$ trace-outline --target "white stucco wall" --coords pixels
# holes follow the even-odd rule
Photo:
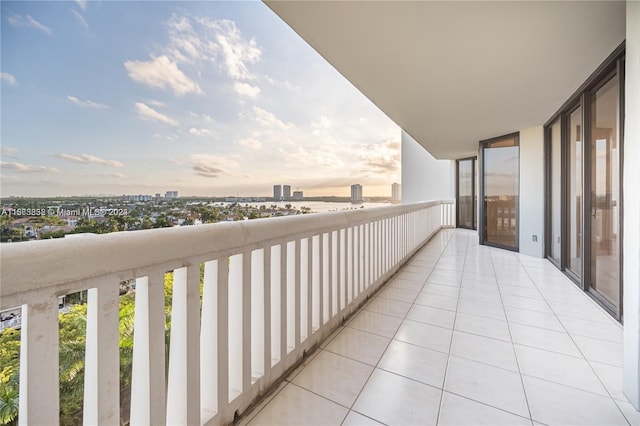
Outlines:
[[[520,195],[519,218],[519,253],[540,257],[544,257],[544,132],[543,125],[531,128],[520,130],[520,180],[519,191]],[[533,241],[532,235],[537,236],[537,241]]]
[[[401,140],[401,152],[402,204],[431,200],[450,199],[455,199],[455,191],[452,181],[453,173],[451,160],[437,160],[426,150],[404,131],[402,131]]]
[[[626,32],[625,110],[623,189],[624,216],[623,231],[623,280],[624,290],[623,299],[624,321],[624,393],[636,410],[640,409],[640,261],[640,192],[638,183],[640,182],[640,168],[637,163],[640,158],[640,90],[640,1],[627,1]]]

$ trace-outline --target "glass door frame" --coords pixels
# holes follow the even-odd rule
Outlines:
[[[545,217],[545,224],[544,249],[545,256],[553,265],[562,270],[566,262],[566,249],[567,239],[564,234],[567,229],[567,223],[565,213],[567,206],[567,191],[565,183],[568,175],[566,166],[567,152],[567,143],[564,144],[567,125],[566,115],[562,114],[552,121],[544,129],[544,165]],[[552,217],[553,213],[552,196],[553,175],[552,144],[552,126],[559,120],[560,130],[560,219],[560,258],[559,263],[552,255],[553,223]]]
[[[624,78],[625,42],[622,42],[616,49],[544,125],[545,195],[545,257],[597,302],[617,320],[623,323],[623,241],[624,219],[623,215],[624,199],[623,181],[624,147]],[[618,306],[615,306],[596,291],[592,284],[592,205],[591,101],[596,92],[612,78],[618,79],[619,142],[619,203],[618,224],[619,297]],[[568,202],[567,201],[569,178],[567,170],[569,131],[567,124],[569,115],[578,107],[582,107],[582,127],[581,131],[582,145],[582,190],[581,211],[582,253],[581,278],[568,269],[567,247],[569,234],[567,219]],[[561,218],[561,256],[560,265],[553,259],[551,250],[552,202],[551,126],[559,119],[561,124]]]
[[[464,229],[476,230],[477,228],[478,204],[473,200],[477,200],[476,187],[476,173],[478,156],[475,156],[458,159],[456,160],[455,171],[455,181],[456,203],[456,227]],[[462,226],[460,218],[459,181],[459,165],[461,161],[471,161],[471,184],[472,216],[471,220],[472,226],[470,227]]]
[[[586,194],[591,186],[587,186],[585,181],[589,175],[585,166],[588,150],[584,147],[587,145],[585,141],[588,136],[585,123],[588,118],[588,110],[584,106],[584,95],[581,95],[579,100],[569,106],[562,119],[564,125],[561,131],[563,159],[562,165],[565,180],[561,182],[561,187],[564,197],[562,201],[561,214],[562,225],[561,226],[561,238],[563,242],[561,246],[563,262],[563,269],[566,275],[570,277],[581,289],[586,290],[584,287],[584,281],[586,264],[585,259],[586,254],[585,249],[587,238],[587,229],[585,210],[587,202],[591,198]],[[568,267],[570,260],[567,252],[571,234],[571,230],[569,226],[568,215],[569,204],[568,201],[570,178],[569,174],[570,150],[569,144],[572,129],[569,128],[568,123],[571,116],[577,109],[581,109],[580,139],[581,143],[581,188],[580,215],[575,218],[580,221],[580,253],[581,258],[580,271],[580,276]]]
[[[515,139],[519,151],[520,146],[519,137],[519,132],[512,133],[480,141],[479,146],[478,164],[479,170],[478,177],[479,181],[478,190],[478,211],[479,215],[477,223],[479,238],[479,244],[511,251],[519,252],[519,230],[520,218],[519,214],[520,194],[518,194],[518,201],[515,205],[516,226],[515,235],[515,247],[489,242],[485,236],[486,228],[485,223],[486,219],[485,202],[485,175],[484,152],[487,145],[505,139]],[[518,163],[517,183],[518,189],[520,185],[520,166]],[[521,158],[518,150],[518,162]]]
[[[584,241],[589,243],[584,245],[582,274],[583,278],[582,288],[597,301],[618,320],[622,320],[623,302],[623,272],[622,268],[623,262],[623,195],[624,133],[624,59],[622,58],[602,73],[595,83],[583,95],[584,105],[588,105],[585,109],[583,119],[589,119],[589,126],[585,126],[585,143],[583,174],[583,179],[586,179],[584,188],[585,192],[584,203],[584,233]],[[592,240],[593,236],[592,215],[593,201],[592,197],[593,191],[592,161],[591,106],[592,100],[598,90],[612,79],[617,79],[618,89],[619,133],[618,137],[619,155],[619,179],[618,248],[618,260],[619,294],[618,307],[613,304],[597,291],[593,285],[593,272]]]

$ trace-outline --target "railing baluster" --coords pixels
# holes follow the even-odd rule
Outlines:
[[[287,327],[286,354],[290,353],[298,344],[300,333],[300,322],[297,316],[300,311],[299,294],[300,252],[300,245],[299,240],[286,243],[286,323]]]
[[[320,276],[322,298],[321,299],[321,326],[328,322],[331,314],[331,236],[331,232],[327,233],[322,233],[320,240],[320,247],[321,259],[320,266],[321,278]]]
[[[312,288],[313,300],[312,304],[313,308],[312,323],[312,333],[315,333],[320,327],[322,323],[323,309],[323,294],[322,290],[323,282],[323,262],[322,243],[323,235],[321,232],[319,235],[313,237],[312,270]]]
[[[157,425],[165,423],[166,415],[165,404],[166,400],[165,365],[165,351],[164,274],[159,273],[146,277],[138,278],[136,282],[133,359],[132,364],[131,406],[130,425]]]
[[[244,286],[243,265],[244,254],[239,254],[230,257],[228,291],[228,357],[229,368],[228,372],[229,378],[229,403],[244,391],[243,382],[243,376],[244,356],[243,350],[244,334],[243,330],[245,321],[245,315],[243,303]]]
[[[272,246],[268,245],[263,249],[262,267],[263,279],[262,297],[263,315],[262,333],[263,331],[262,354],[262,375],[265,377],[271,368],[272,343],[272,318],[271,310],[273,301],[271,297],[272,275],[271,267],[272,257]]]
[[[362,235],[363,243],[363,256],[364,278],[362,288],[363,290],[368,289],[371,283],[370,278],[371,280],[370,268],[371,264],[370,253],[370,234],[371,228],[370,223],[363,224],[363,237]]]
[[[366,258],[364,238],[365,236],[365,224],[358,225],[358,264],[359,262],[358,269],[359,276],[358,283],[358,296],[364,291],[365,285],[365,266]]]
[[[338,232],[337,251],[338,285],[339,290],[338,295],[338,303],[337,312],[341,312],[344,308],[346,304],[346,273],[347,269],[346,264],[346,254],[347,254],[345,242],[346,238],[346,229],[340,229]]]
[[[338,260],[339,234],[340,230],[329,232],[330,264],[329,270],[330,276],[330,318],[333,318],[337,314],[338,310],[339,280],[339,264]]]
[[[271,353],[268,365],[270,367],[274,366],[276,362],[280,361],[286,352],[286,295],[284,290],[286,261],[284,244],[280,243],[271,247],[271,273],[270,278],[271,294]]]
[[[218,260],[205,262],[204,266],[202,312],[200,338],[201,385],[200,401],[203,421],[206,421],[218,412],[218,291]]]
[[[241,393],[249,389],[252,383],[252,319],[253,315],[252,308],[252,252],[249,250],[245,250],[242,257],[242,300],[241,304],[242,320],[242,328],[241,332],[242,344],[241,350],[242,362],[242,384]]]
[[[358,284],[359,271],[358,262],[358,244],[359,240],[358,235],[358,226],[353,226],[352,229],[351,247],[352,249],[352,262],[353,260],[352,268],[352,272],[353,279],[351,287],[352,291],[349,303],[357,297],[359,285]]]
[[[320,329],[322,310],[321,286],[322,272],[321,262],[322,256],[319,250],[321,234],[318,236],[314,236],[309,238],[309,274],[310,272],[309,281],[311,290],[310,293],[311,297],[309,302],[310,306],[311,318],[310,324],[311,324],[309,336],[311,336],[316,330]]]
[[[59,364],[58,356],[51,356],[58,353],[59,347],[58,312],[58,298],[52,294],[45,302],[34,305],[22,305],[22,315],[20,357],[20,378],[19,425],[38,424],[59,425]]]
[[[345,240],[347,253],[346,262],[347,273],[346,288],[346,293],[345,308],[350,303],[353,298],[354,276],[354,250],[353,231],[353,227],[348,227]]]
[[[120,422],[119,342],[119,286],[114,282],[110,285],[94,288],[88,290],[84,382],[84,396],[83,423],[86,425],[115,424]]]
[[[265,313],[265,307],[270,303],[265,303],[265,291],[265,285],[268,285],[269,278],[266,274],[266,264],[265,259],[267,250],[270,254],[270,249],[264,249],[260,248],[251,252],[250,291],[251,289],[250,306],[251,321],[250,326],[251,348],[250,360],[251,384],[252,384],[264,375],[265,367],[265,347],[265,330],[270,322],[270,316],[267,321]]]
[[[167,399],[167,424],[193,425],[200,423],[200,317],[199,272],[199,264],[196,264],[174,270],[172,298],[170,348]]]
[[[308,239],[299,239],[296,243],[296,274],[295,281],[296,319],[296,331],[295,346],[297,346],[308,337],[307,331],[309,321],[308,310],[309,306],[308,301],[308,274],[307,270],[308,264],[307,246]]]
[[[230,257],[224,256],[217,259],[217,319],[217,388],[218,390],[217,395],[218,401],[217,406],[219,414],[224,411],[229,404],[230,394],[229,367],[230,367],[229,358],[229,310],[229,285],[230,281],[229,277],[230,273],[229,269]]]
[[[281,285],[281,360],[285,357],[289,351],[289,346],[293,343],[295,336],[294,326],[290,322],[293,318],[295,308],[293,304],[294,293],[293,289],[293,285],[289,277],[295,273],[293,256],[294,250],[290,249],[288,241],[281,244],[281,269],[280,273]],[[290,269],[294,271],[291,273]]]

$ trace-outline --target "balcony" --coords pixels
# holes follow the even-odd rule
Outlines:
[[[464,230],[442,230],[406,264],[396,276],[351,319],[322,344],[299,369],[289,375],[272,396],[245,418],[248,425],[297,424],[429,424],[452,425],[489,424],[493,425],[570,424],[616,425],[639,424],[640,417],[622,393],[622,327],[546,260],[478,245],[477,232]]]
[[[4,245],[2,251],[0,310],[21,307],[21,326],[19,423],[37,425],[58,423],[59,401],[59,361],[56,355],[59,351],[58,296],[88,290],[84,371],[83,419],[85,424],[116,424],[123,420],[136,424],[229,424],[295,367],[392,276],[419,249],[442,228],[453,226],[453,203],[439,201],[400,206],[159,230],[130,232]],[[135,280],[135,313],[130,388],[130,412],[122,413],[119,350],[119,285],[125,280]],[[165,274],[174,272],[170,312],[170,334],[165,331]]]

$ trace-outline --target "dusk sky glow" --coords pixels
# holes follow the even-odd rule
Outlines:
[[[1,2],[1,196],[59,196],[94,194],[154,194],[176,189],[181,195],[242,196],[269,196],[273,184],[289,184],[309,195],[348,195],[351,183],[362,183],[365,196],[390,195],[391,184],[400,180],[400,129],[261,2],[92,2]]]

